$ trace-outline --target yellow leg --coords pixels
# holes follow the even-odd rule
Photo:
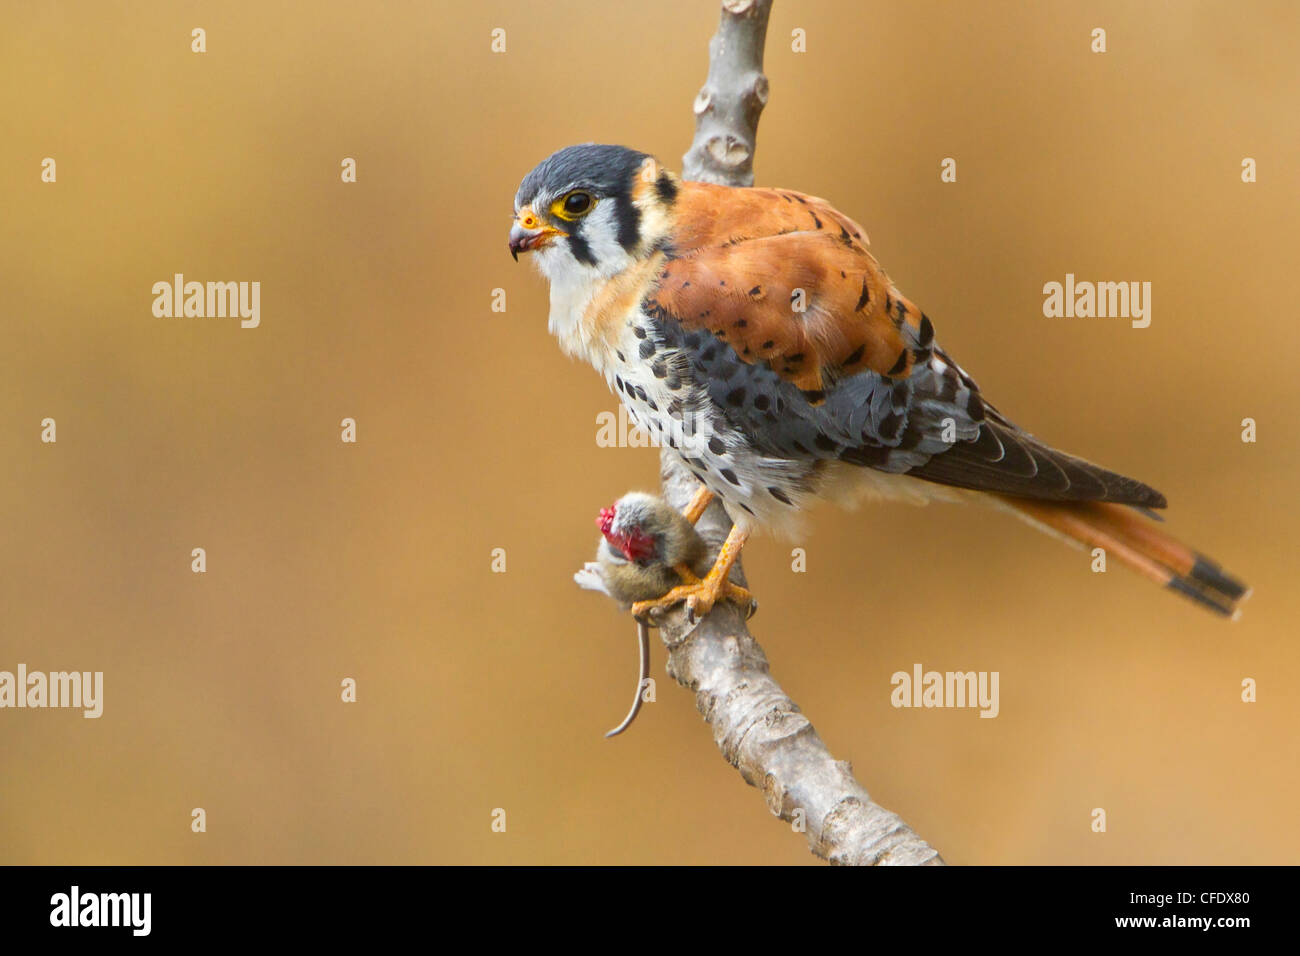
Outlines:
[[[692,524],[696,524],[716,495],[706,486],[701,484],[683,513],[684,517]]]
[[[697,577],[693,569],[688,564],[675,564],[674,569],[685,584],[691,584],[698,583],[701,579]]]
[[[691,620],[707,615],[717,601],[726,598],[749,608],[753,602],[752,595],[745,589],[729,582],[729,574],[747,539],[748,533],[733,525],[712,567],[703,579],[683,576],[687,583],[674,588],[661,598],[649,601],[638,602],[632,606],[632,614],[640,619],[654,608],[666,609],[684,601]]]

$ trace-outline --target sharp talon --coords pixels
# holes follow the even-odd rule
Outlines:
[[[631,610],[634,616],[648,615],[651,621],[658,623],[667,610],[684,603],[684,615],[687,623],[693,625],[707,616],[720,600],[729,600],[744,610],[754,600],[749,591],[728,581],[727,574],[744,537],[734,527],[727,540],[737,539],[739,543],[725,545],[714,566],[705,577],[699,579],[689,567],[682,565],[674,566],[683,583],[657,599],[634,603]]]

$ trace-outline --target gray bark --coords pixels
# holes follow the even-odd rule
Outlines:
[[[749,186],[753,184],[753,163],[758,121],[768,98],[768,81],[762,70],[764,45],[772,0],[723,0],[719,28],[709,44],[710,66],[706,82],[697,95],[693,107],[696,118],[696,136],[684,159],[683,173],[685,178],[725,185]]]
[[[940,855],[895,814],[877,805],[853,775],[848,763],[834,759],[812,725],[770,674],[767,658],[735,605],[721,602],[691,630],[681,609],[671,612],[660,620],[660,635],[669,651],[668,674],[691,690],[722,754],[747,782],[761,790],[770,810],[784,820],[803,823],[811,852],[837,865],[943,865]],[[723,0],[719,28],[711,41],[708,79],[695,100],[696,135],[683,164],[683,178],[727,185],[751,186],[758,120],[768,97],[768,82],[762,71],[764,44],[772,0]],[[684,508],[698,484],[678,463],[668,448],[662,458],[664,496],[678,508]],[[730,522],[716,500],[698,524],[701,532],[715,548],[725,538]],[[739,562],[732,579],[745,584]]]
[[[679,607],[655,621],[669,654],[667,671],[679,684],[695,692],[697,707],[712,729],[714,740],[725,758],[747,782],[761,790],[772,814],[803,828],[811,852],[837,865],[943,865],[940,855],[895,814],[876,804],[855,777],[849,764],[834,758],[808,720],[772,676],[763,649],[749,632],[741,609],[722,601],[692,628]],[[698,484],[666,449],[662,459],[663,493],[674,506],[684,509]],[[702,535],[715,549],[725,538],[731,523],[716,499],[698,523]],[[745,584],[739,561],[733,571],[733,581]]]
[[[667,672],[681,685],[695,692],[697,708],[703,714],[724,757],[750,784],[760,789],[771,811],[805,833],[811,852],[837,865],[944,865],[941,856],[896,815],[875,803],[844,761],[834,759],[810,722],[771,675],[765,653],[748,630],[742,610],[721,601],[693,627],[680,606],[652,619],[668,651]],[[694,142],[684,158],[683,178],[727,185],[752,185],[757,124],[769,89],[762,71],[763,47],[772,0],[723,0],[719,29],[711,41],[708,80],[695,101],[697,127]],[[668,448],[661,459],[664,496],[677,508],[685,508],[698,485]],[[716,499],[698,523],[700,532],[715,550],[725,538],[731,522]],[[733,571],[733,581],[745,584],[739,561]]]

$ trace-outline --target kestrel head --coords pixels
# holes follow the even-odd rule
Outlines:
[[[586,144],[565,148],[551,155],[525,176],[516,195],[509,247],[516,260],[520,252],[533,252],[536,265],[553,282],[617,274],[638,259],[649,255],[668,231],[668,213],[677,194],[677,179],[651,156],[622,146]]]

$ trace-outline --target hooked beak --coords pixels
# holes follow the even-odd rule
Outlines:
[[[519,212],[509,234],[509,248],[513,258],[517,261],[519,252],[525,252],[542,247],[549,243],[554,236],[565,235],[560,230],[545,224],[533,213],[530,207],[526,207]]]

